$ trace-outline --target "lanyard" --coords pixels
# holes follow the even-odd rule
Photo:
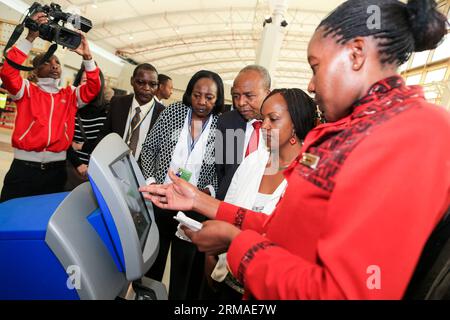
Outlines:
[[[208,119],[208,120],[203,123],[202,126],[202,130],[200,135],[194,140],[192,138],[191,125],[192,127],[192,110],[191,108],[188,112],[188,135],[187,139],[188,151],[188,159],[193,149],[194,151],[195,146],[200,139],[209,122],[211,118],[211,114]]]
[[[130,108],[129,116],[130,120],[130,123],[128,133],[127,144],[129,144],[131,139],[132,134],[135,130],[139,128],[142,123],[151,112],[155,104],[154,101],[152,105],[150,108],[143,118],[142,118],[134,128],[131,127],[131,122],[134,116],[131,116],[133,109],[134,108]]]

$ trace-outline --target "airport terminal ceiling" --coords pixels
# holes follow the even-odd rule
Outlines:
[[[315,1],[299,0],[157,0],[53,0],[67,10],[77,11],[93,21],[95,27],[88,33],[88,38],[100,46],[131,62],[139,63],[146,62],[154,64],[159,71],[172,75],[180,75],[188,78],[200,69],[208,69],[219,73],[227,84],[231,85],[236,73],[246,65],[259,62],[258,55],[265,47],[266,51],[275,51],[270,58],[274,61],[270,70],[276,87],[298,87],[306,90],[311,74],[306,52],[308,42],[318,24],[331,10],[344,1],[340,0],[319,0]],[[263,41],[264,33],[263,22],[274,15],[280,11],[287,25],[277,37],[280,42],[280,50],[273,50],[273,41]],[[450,0],[438,0],[439,7],[448,14]],[[448,71],[438,82],[447,82],[450,76]],[[409,77],[412,65],[401,69]],[[426,84],[425,77],[419,83]],[[26,0],[29,5],[34,0]],[[50,4],[50,0],[41,1]],[[438,103],[443,101],[432,99]]]
[[[288,1],[246,0],[188,0],[52,0],[67,9],[71,7],[80,9],[82,15],[92,19],[95,27],[88,34],[89,39],[119,55],[139,63],[149,62],[168,74],[191,75],[202,68],[218,72],[229,85],[239,69],[255,61],[263,31],[263,23],[266,18],[271,16],[275,7],[280,5],[286,8],[284,18],[288,24],[285,28],[283,41],[274,73],[277,87],[296,87],[305,88],[311,73],[306,57],[306,51],[308,40],[318,24],[325,15],[343,1],[339,0],[321,0],[317,1],[295,0]],[[53,1],[39,1],[47,4]],[[34,0],[26,0],[30,5]]]

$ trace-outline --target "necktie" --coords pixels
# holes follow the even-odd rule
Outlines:
[[[131,149],[133,156],[135,155],[138,142],[139,138],[139,130],[138,125],[141,119],[140,114],[141,110],[138,106],[135,110],[135,114],[132,119],[131,121],[130,128],[131,136],[129,139],[129,148]]]
[[[257,150],[259,142],[260,130],[260,129],[262,125],[262,121],[255,121],[252,125],[254,129],[250,138],[248,146],[246,152],[245,157],[246,157],[253,152]]]

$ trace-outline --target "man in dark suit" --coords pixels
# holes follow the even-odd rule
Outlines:
[[[131,84],[135,93],[129,95],[116,97],[111,100],[109,112],[104,125],[96,141],[89,146],[82,147],[84,151],[89,147],[93,149],[105,136],[113,132],[119,134],[129,146],[135,158],[139,161],[142,144],[161,113],[165,109],[163,105],[156,101],[155,94],[158,87],[158,75],[157,71],[152,65],[144,63],[136,67],[131,78]]]
[[[261,116],[260,111],[262,103],[270,92],[271,81],[269,73],[264,67],[256,65],[250,65],[241,70],[235,79],[231,91],[233,102],[235,109],[229,112],[224,113],[218,120],[217,127],[221,134],[221,138],[216,138],[216,170],[218,178],[219,187],[216,198],[220,200],[224,199],[235,172],[244,158],[249,143],[254,130],[253,123],[261,120]]]
[[[253,137],[258,136],[261,140],[260,129],[262,117],[260,111],[263,102],[270,92],[271,80],[269,73],[264,67],[256,65],[251,65],[242,69],[235,78],[231,92],[233,103],[235,109],[220,116],[217,123],[217,130],[221,133],[216,135],[216,144],[215,148],[216,160],[216,169],[219,187],[216,196],[217,199],[224,200],[233,177],[236,171],[246,155],[255,150],[251,148]],[[208,284],[202,283],[201,295],[201,299],[238,300],[242,299],[242,295],[223,282],[215,282],[210,276],[217,262],[217,257],[207,255],[205,258],[205,277]]]

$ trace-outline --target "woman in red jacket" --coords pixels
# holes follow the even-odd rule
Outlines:
[[[78,109],[89,102],[98,95],[100,88],[99,70],[93,61],[86,38],[82,34],[82,42],[75,52],[82,56],[87,76],[87,84],[77,87],[59,88],[61,73],[61,66],[57,57],[53,56],[41,64],[41,56],[37,56],[33,61],[38,82],[34,83],[22,78],[19,71],[13,67],[6,61],[1,69],[0,74],[4,86],[10,93],[17,106],[17,113],[14,130],[12,136],[12,145],[14,149],[14,159],[4,181],[0,202],[15,198],[64,191],[64,186],[66,179],[66,151],[70,146],[74,135],[75,115]],[[39,36],[39,32],[29,31],[28,36],[8,52],[8,58],[18,64],[23,63],[32,47],[32,42]],[[45,13],[40,12],[31,17],[40,24],[49,23]]]
[[[269,217],[209,198],[172,174],[173,185],[143,187],[144,195],[160,207],[182,210],[194,210],[217,220],[205,222],[199,232],[185,231],[200,250],[213,254],[228,250],[227,261],[231,272],[243,283],[247,297],[259,299],[402,299],[425,243],[450,204],[450,116],[445,110],[426,102],[421,87],[405,85],[396,68],[407,60],[413,52],[435,48],[446,33],[446,18],[436,10],[436,2],[427,0],[411,0],[406,4],[396,0],[350,0],[340,6],[321,22],[309,44],[307,57],[314,73],[308,88],[313,93],[328,122],[313,129],[307,137],[298,157],[284,173],[289,185],[274,213]],[[379,26],[369,28],[372,12],[368,7],[377,5],[380,16]]]

